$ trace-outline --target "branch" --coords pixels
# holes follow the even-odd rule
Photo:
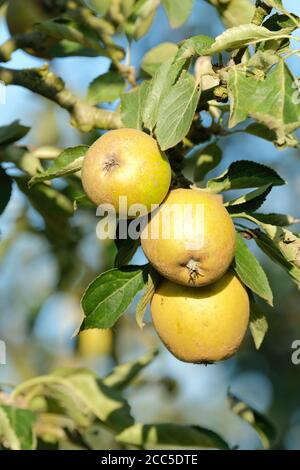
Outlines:
[[[47,64],[39,68],[26,69],[22,70],[17,70],[8,68],[0,67],[0,78],[5,84],[21,86],[30,90],[56,103],[61,107],[69,112],[71,116],[71,124],[83,132],[88,132],[94,129],[114,129],[123,127],[119,111],[107,111],[88,104],[74,95],[71,91],[66,88],[63,80],[48,69]]]

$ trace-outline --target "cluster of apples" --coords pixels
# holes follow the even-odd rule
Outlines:
[[[166,156],[160,149],[155,139],[141,131],[133,129],[118,129],[106,133],[91,146],[84,159],[82,171],[82,181],[84,189],[90,200],[97,205],[110,204],[119,212],[119,196],[127,196],[129,206],[135,204],[144,205],[149,212],[146,224],[141,232],[141,244],[144,252],[150,263],[164,278],[158,286],[151,302],[151,312],[154,326],[159,336],[171,353],[182,361],[196,363],[211,363],[226,359],[234,354],[240,346],[246,331],[249,319],[249,298],[246,289],[230,268],[235,253],[236,233],[231,218],[222,203],[221,197],[200,189],[178,189],[170,190],[171,178],[171,168]],[[179,238],[176,213],[184,205],[188,205],[190,209],[188,215],[182,222],[183,229]],[[194,219],[199,216],[198,207],[202,208],[201,219],[202,228],[200,234]],[[163,232],[163,222],[167,217],[169,222],[168,237]],[[158,209],[151,213],[152,204],[159,205]]]

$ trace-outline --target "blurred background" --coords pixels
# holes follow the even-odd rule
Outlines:
[[[288,276],[253,247],[267,271],[275,296],[275,309],[268,308],[269,333],[258,353],[249,334],[237,356],[223,363],[205,367],[180,363],[160,344],[149,322],[142,332],[134,320],[134,304],[113,330],[100,333],[101,338],[81,338],[80,342],[73,334],[81,323],[80,297],[88,282],[102,271],[112,266],[116,251],[113,244],[101,242],[96,238],[97,219],[93,208],[79,208],[69,220],[68,227],[61,226],[54,243],[49,227],[19,190],[14,186],[13,196],[0,221],[0,339],[5,341],[7,346],[7,365],[0,365],[0,382],[13,385],[33,376],[46,373],[59,365],[87,366],[101,375],[106,373],[117,363],[133,359],[152,348],[160,347],[160,355],[144,373],[138,385],[128,390],[128,397],[134,415],[139,422],[166,421],[197,424],[208,427],[218,432],[232,445],[244,449],[262,448],[254,430],[230,411],[226,397],[228,388],[259,411],[267,414],[275,425],[279,435],[277,448],[300,449],[300,367],[291,363],[292,342],[300,338],[300,311],[299,292]],[[20,87],[7,87],[6,105],[0,105],[0,125],[7,125],[17,118],[32,130],[21,143],[36,147],[53,145],[61,148],[74,146],[81,142],[91,143],[98,134],[82,135],[70,126],[68,114],[48,101]],[[220,140],[225,155],[221,165],[214,173],[218,174],[234,160],[248,159],[271,165],[288,183],[287,187],[274,188],[263,208],[264,212],[290,213],[299,218],[300,178],[299,164],[300,152],[296,148],[278,152],[271,144],[254,137],[239,134]],[[224,29],[214,9],[202,0],[196,0],[189,22],[179,29],[170,29],[165,13],[160,8],[149,33],[132,47],[132,63],[137,67],[146,51],[162,42],[175,42],[196,34],[218,35]],[[109,61],[104,58],[66,58],[53,60],[51,65],[54,72],[63,77],[69,87],[80,96],[84,96],[89,82],[109,69]],[[36,67],[44,61],[18,50],[7,65],[14,68]],[[285,0],[285,7],[300,16],[300,5],[294,0]],[[9,35],[2,15],[0,21],[0,43],[4,42]],[[293,57],[288,61],[295,75],[299,76],[299,59]],[[142,264],[146,261],[139,250],[131,263]],[[56,180],[54,186],[64,191],[63,182]],[[102,447],[113,448],[109,438]],[[126,47],[121,37],[119,43]]]

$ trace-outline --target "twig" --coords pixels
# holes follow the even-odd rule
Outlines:
[[[114,129],[122,127],[121,117],[119,111],[107,111],[88,104],[77,97],[69,90],[65,86],[64,81],[50,70],[47,64],[39,68],[26,69],[22,70],[17,70],[8,68],[0,67],[0,78],[5,84],[21,86],[30,90],[56,103],[61,107],[69,112],[71,116],[71,124],[83,132],[88,132],[96,128],[103,129]]]

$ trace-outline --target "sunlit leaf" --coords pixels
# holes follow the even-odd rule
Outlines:
[[[199,426],[186,426],[182,425],[161,423],[157,424],[142,424],[138,423],[125,430],[116,437],[117,441],[124,444],[149,449],[171,449],[182,448],[225,449],[229,449],[228,444],[217,433]]]
[[[256,294],[272,305],[273,303],[273,295],[266,274],[255,256],[249,249],[247,245],[241,236],[242,235],[237,234],[237,243],[234,264],[234,268],[238,276],[245,285]]]
[[[229,392],[228,397],[231,410],[241,418],[252,426],[258,434],[265,449],[270,449],[274,443],[276,438],[276,431],[272,423],[264,415],[260,413],[243,401],[236,396]]]
[[[47,170],[40,174],[35,175],[29,182],[29,187],[37,183],[55,178],[65,176],[77,172],[81,169],[84,157],[86,153],[89,148],[88,146],[81,145],[79,146],[65,149],[54,161],[54,162]]]
[[[180,78],[165,97],[160,106],[156,130],[156,135],[162,151],[174,146],[184,138],[190,129],[195,113],[200,96],[201,90],[199,85],[192,76],[187,73]]]
[[[113,269],[101,274],[89,285],[84,294],[82,300],[82,306],[85,316],[85,318],[81,326],[81,330],[92,328],[111,328],[119,318],[127,309],[135,296],[145,285],[145,271],[143,267],[139,266],[131,266],[121,269]]]

